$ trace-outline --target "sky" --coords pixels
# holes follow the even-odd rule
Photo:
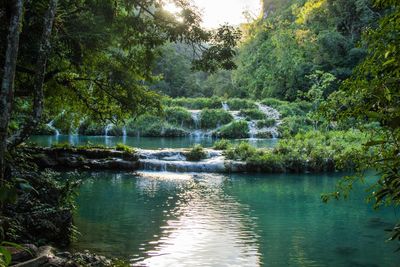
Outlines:
[[[260,0],[193,0],[194,4],[202,11],[203,15],[203,26],[207,28],[216,28],[220,25],[226,23],[233,25],[238,25],[241,23],[246,22],[246,18],[243,14],[244,11],[248,11],[254,16],[258,16],[260,12],[261,7]]]

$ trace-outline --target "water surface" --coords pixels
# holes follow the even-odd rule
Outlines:
[[[391,227],[399,218],[392,208],[376,212],[366,205],[364,201],[365,191],[359,187],[355,190],[348,201],[333,201],[327,205],[320,202],[320,193],[332,191],[339,175],[235,175],[159,173],[145,172],[140,175],[106,172],[87,174],[77,199],[78,210],[75,216],[75,223],[82,234],[72,247],[76,249],[87,249],[110,256],[122,257],[139,266],[399,266],[400,258],[399,253],[394,253],[396,243],[385,243],[387,236],[383,230]]]

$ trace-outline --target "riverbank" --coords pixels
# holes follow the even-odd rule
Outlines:
[[[75,169],[94,170],[124,170],[135,171],[139,170],[185,172],[238,173],[250,172],[269,173],[313,173],[341,171],[354,169],[358,162],[363,149],[362,143],[365,142],[365,137],[360,139],[360,133],[352,131],[332,131],[324,133],[316,131],[297,135],[289,139],[282,140],[273,148],[257,148],[245,142],[237,144],[232,144],[225,140],[216,142],[213,148],[201,148],[205,156],[196,160],[188,158],[193,148],[175,149],[157,149],[151,150],[135,149],[121,144],[119,149],[102,147],[100,148],[84,146],[80,147],[72,147],[68,145],[63,145],[49,148],[35,147],[25,147],[26,152],[31,154],[34,162],[41,168],[66,169],[71,170]]]

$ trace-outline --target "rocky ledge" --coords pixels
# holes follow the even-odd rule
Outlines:
[[[37,147],[33,148],[25,148],[25,150],[31,154],[33,161],[37,164],[39,168],[70,169],[106,170],[136,170],[139,168],[138,155],[134,152],[120,151],[112,149],[100,149],[92,148],[88,149],[74,148],[56,148]]]
[[[226,173],[239,173],[247,171],[247,163],[238,161],[227,160],[221,151],[210,149],[204,149],[206,156],[202,160],[196,161],[192,161],[188,160],[191,149],[178,149],[138,150],[134,152],[120,151],[112,149],[95,149],[91,148],[87,149],[75,148],[38,148],[26,148],[27,152],[32,155],[33,161],[41,168],[66,169],[108,170],[117,170],[134,171],[139,170],[160,171],[183,172],[203,172]]]
[[[58,251],[54,248],[50,246],[37,247],[31,244],[27,244],[20,248],[8,247],[7,250],[11,251],[12,260],[11,267],[69,267],[92,266],[103,267],[121,265],[117,259],[110,260],[105,257],[94,254],[87,251],[75,253]]]

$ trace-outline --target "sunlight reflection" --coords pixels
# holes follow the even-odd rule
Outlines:
[[[167,219],[161,228],[162,232],[161,236],[149,242],[144,247],[146,259],[137,258],[133,259],[134,266],[181,266],[184,262],[186,266],[195,266],[200,262],[205,266],[261,266],[261,261],[258,244],[258,237],[255,231],[256,225],[254,219],[248,215],[249,209],[223,193],[222,185],[227,176],[219,175],[192,175],[188,174],[178,175],[174,173],[145,173],[146,177],[156,178],[173,179],[178,182],[182,177],[191,179],[191,182],[186,184],[187,188],[178,195],[175,209],[163,211]]]

